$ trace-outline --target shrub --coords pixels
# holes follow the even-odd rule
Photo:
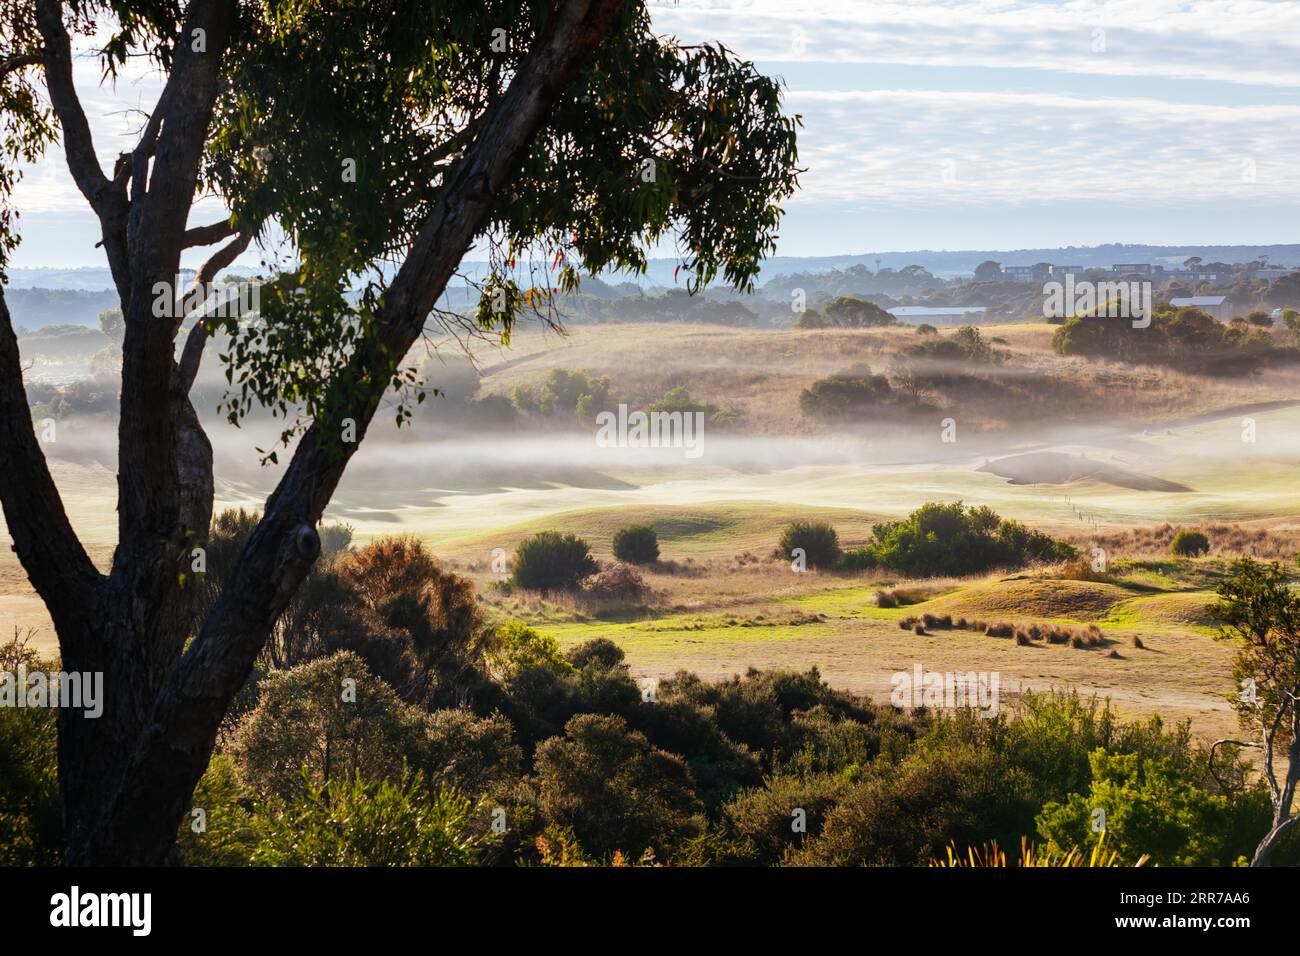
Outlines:
[[[724,809],[726,825],[750,847],[751,855],[745,862],[750,865],[777,865],[790,851],[798,849],[808,840],[820,833],[826,816],[849,787],[849,782],[841,775],[825,773],[803,777],[783,775],[768,779],[762,787],[747,791],[733,799]],[[792,825],[796,809],[802,811],[806,832],[796,832]]]
[[[866,299],[850,296],[839,296],[828,301],[823,307],[825,326],[847,328],[859,328],[888,326],[900,324],[893,314]]]
[[[419,763],[426,736],[424,713],[400,700],[392,688],[371,674],[357,654],[343,652],[286,671],[275,672],[267,679],[259,704],[236,730],[230,749],[242,782],[266,798],[290,799],[304,793],[309,784],[325,784],[339,777],[350,779],[359,774],[371,780],[399,774],[404,762]]]
[[[54,866],[63,863],[63,831],[58,782],[56,749],[58,710],[50,707],[18,708],[0,706],[0,866]],[[43,661],[25,646],[24,638],[17,637],[0,647],[0,671],[13,673],[21,663],[33,671],[57,670],[52,661]]]
[[[585,642],[570,649],[565,656],[566,660],[575,668],[580,670],[588,666],[592,666],[602,670],[609,670],[622,665],[625,657],[624,651],[614,642],[606,638],[597,638]]]
[[[492,648],[486,659],[493,675],[502,681],[509,681],[526,669],[541,668],[560,675],[573,669],[560,653],[558,644],[554,637],[540,632],[517,620],[512,620],[496,629]]]
[[[1028,781],[1022,773],[1009,772],[1003,756],[987,747],[956,743],[910,755],[899,764],[870,773],[847,792],[827,814],[819,835],[789,859],[796,865],[865,866],[899,866],[922,865],[954,840],[960,844],[993,837],[1010,840],[1018,827],[1036,808]]]
[[[628,564],[616,563],[591,577],[584,586],[585,593],[594,598],[615,601],[637,601],[648,595],[650,589],[636,569]]]
[[[311,574],[279,622],[266,652],[270,663],[278,668],[293,667],[346,649],[359,655],[371,672],[397,690],[404,700],[428,707],[446,706],[462,699],[476,683],[475,669],[491,636],[472,582],[442,568],[420,541],[410,537],[380,538],[359,549],[342,551],[323,568]]]
[[[984,340],[978,328],[973,326],[963,326],[948,337],[927,337],[922,341],[907,347],[904,351],[904,355],[927,360],[958,362],[974,364],[990,364],[1000,361],[1002,354],[995,351],[989,343]]]
[[[524,589],[545,591],[573,589],[585,578],[599,570],[598,564],[591,555],[588,543],[572,534],[563,534],[553,531],[544,531],[524,540],[517,548],[512,575],[512,583]]]
[[[538,747],[535,762],[539,807],[545,823],[571,827],[583,849],[602,856],[620,851],[636,860],[649,849],[659,858],[669,857],[675,848],[703,831],[702,806],[695,797],[693,780],[682,758],[653,747],[642,733],[630,730],[622,717],[584,713],[571,719],[565,727],[565,736],[552,738]]]
[[[793,559],[795,549],[802,549],[808,567],[825,568],[833,567],[839,562],[841,555],[837,533],[831,525],[824,521],[795,521],[786,527],[781,537],[778,548],[780,554],[788,559]]]
[[[1038,817],[1038,831],[1052,849],[1091,848],[1101,839],[1095,824],[1098,809],[1104,813],[1104,835],[1107,848],[1117,853],[1128,864],[1147,854],[1156,865],[1217,866],[1233,864],[1238,848],[1228,847],[1229,805],[1226,797],[1205,792],[1181,774],[1166,760],[1141,759],[1138,754],[1110,754],[1099,748],[1090,755],[1092,779],[1088,794],[1072,793],[1066,801],[1046,803]]]
[[[876,525],[873,530],[873,541],[868,547],[879,565],[912,577],[968,575],[993,569],[1021,567],[1033,561],[1058,561],[1074,557],[1075,551],[1071,546],[1013,521],[1003,519],[986,507],[964,507],[960,501],[951,504],[927,503],[903,520]]]
[[[417,773],[394,781],[368,781],[358,778],[337,779],[326,785],[313,783],[283,807],[276,808],[267,818],[265,833],[254,854],[254,862],[265,866],[467,866],[476,864],[487,841],[473,821],[470,800],[450,792],[430,793]]]
[[[842,556],[841,565],[844,569],[852,571],[871,570],[877,567],[879,563],[870,548],[864,547],[858,547],[845,552]]]
[[[523,758],[522,748],[516,743],[513,725],[499,713],[481,718],[466,708],[446,708],[430,713],[425,722],[425,739],[418,758],[427,785],[433,790],[447,790],[473,797],[497,792],[518,781]]]
[[[799,397],[800,410],[805,416],[832,421],[860,421],[863,415],[894,398],[893,390],[886,376],[872,373],[869,368],[857,368],[818,380],[802,391]]]
[[[1202,532],[1194,530],[1181,530],[1175,536],[1170,546],[1170,551],[1172,555],[1195,557],[1202,555],[1208,552],[1210,548],[1209,540]]]
[[[625,526],[614,533],[612,545],[614,557],[620,561],[635,564],[651,564],[658,560],[660,552],[656,533],[650,524]]]
[[[191,805],[204,811],[204,829],[196,833],[190,813],[184,816],[178,829],[177,842],[181,848],[184,862],[187,866],[249,866],[262,834],[263,819],[253,814],[254,792],[240,784],[235,764],[229,755],[219,753],[214,755],[195,789]]]

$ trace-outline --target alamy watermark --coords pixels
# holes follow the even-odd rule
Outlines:
[[[639,410],[629,413],[627,404],[619,404],[617,413],[605,410],[596,415],[596,446],[603,448],[683,448],[687,459],[699,458],[703,453],[704,425],[705,416],[703,411],[655,411],[647,413]]]
[[[0,671],[0,707],[19,708],[59,708],[82,709],[85,717],[92,719],[100,717],[103,711],[103,672],[58,672],[28,671],[25,664],[19,664],[16,671]]]
[[[1067,273],[1064,281],[1048,281],[1043,288],[1044,301],[1043,318],[1063,319],[1091,314],[1105,317],[1131,319],[1133,328],[1145,328],[1150,325],[1152,314],[1152,284],[1150,280],[1108,281],[1075,280],[1073,273]]]
[[[895,672],[891,679],[891,705],[897,708],[918,708],[951,709],[966,708],[978,710],[982,717],[991,718],[999,712],[1000,672],[948,672],[926,671],[919,663],[910,671]]]
[[[134,937],[150,936],[152,894],[147,892],[83,892],[74,884],[67,893],[56,893],[51,898],[50,926],[57,928],[73,928],[84,927],[99,928],[111,927],[130,928]]]
[[[178,276],[174,283],[159,281],[153,285],[152,315],[156,318],[182,319],[198,312],[208,318],[236,318],[260,311],[260,283],[253,282],[221,283],[191,283],[183,293],[176,292],[185,285]]]

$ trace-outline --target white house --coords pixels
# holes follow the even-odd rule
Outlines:
[[[888,310],[900,323],[911,325],[929,324],[935,326],[948,326],[979,325],[983,320],[988,308],[980,306],[952,307],[911,306],[892,308]]]
[[[1223,323],[1232,319],[1232,305],[1226,296],[1219,295],[1217,296],[1201,296],[1174,298],[1170,300],[1170,304],[1176,309],[1187,307],[1195,308],[1210,315]]]

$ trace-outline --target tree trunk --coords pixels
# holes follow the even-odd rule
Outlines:
[[[56,3],[41,0],[42,27],[47,36],[46,73],[79,186],[100,215],[126,321],[119,447],[119,539],[110,575],[98,574],[69,526],[32,430],[7,312],[0,323],[0,449],[15,453],[15,468],[0,467],[0,494],[20,558],[54,618],[66,669],[104,673],[105,707],[98,720],[64,711],[59,726],[60,782],[72,864],[155,865],[176,860],[175,835],[211,754],[220,723],[278,617],[320,553],[317,524],[382,397],[382,385],[356,395],[345,415],[357,423],[357,443],[339,445],[337,422],[315,422],[304,436],[236,566],[188,649],[184,642],[194,631],[189,556],[199,536],[207,533],[212,501],[211,450],[185,397],[188,375],[175,369],[172,340],[149,313],[148,291],[175,273],[216,83],[215,60],[179,54],[156,113],[166,112],[155,158],[147,192],[143,186],[147,156],[134,173],[124,250],[121,225],[123,200],[98,169],[75,95]],[[551,27],[521,64],[503,97],[486,111],[477,137],[447,177],[439,198],[385,296],[377,331],[387,359],[353,357],[353,380],[384,383],[416,339],[448,280],[488,218],[494,199],[577,70],[603,38],[623,0],[567,0],[557,5]],[[209,27],[209,50],[220,50],[233,5],[228,0],[195,0],[188,21]]]

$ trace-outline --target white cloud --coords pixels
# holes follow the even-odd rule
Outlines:
[[[799,202],[859,200],[967,204],[1094,200],[1186,203],[1206,196],[1300,200],[1300,178],[1293,160],[1300,152],[1300,106],[1241,107],[1177,105],[1145,98],[1086,98],[1048,93],[1038,94],[882,90],[850,92],[805,91],[788,94],[789,108],[803,114],[810,133],[801,143],[801,162],[808,167]]]
[[[875,0],[871,3],[797,0],[687,0],[650,5],[657,30],[693,39],[719,39],[744,56],[754,59],[841,63],[860,62],[994,68],[1015,67],[1094,74],[1194,78],[1267,85],[1300,85],[1300,2],[1273,0],[1109,0],[1070,0],[1062,4],[1014,0]]]

